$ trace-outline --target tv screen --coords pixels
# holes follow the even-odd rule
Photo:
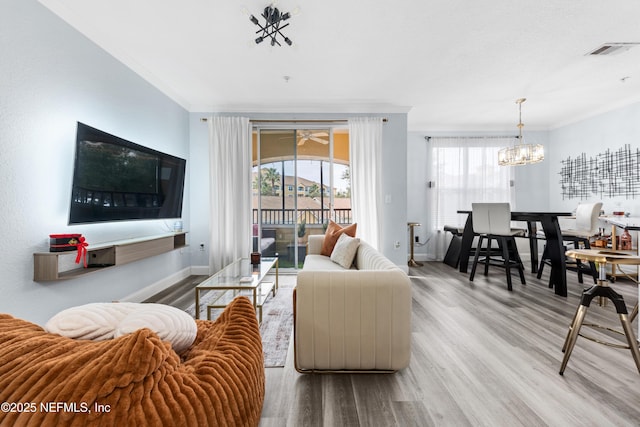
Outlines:
[[[69,224],[128,220],[181,218],[186,163],[184,159],[172,156],[128,141],[78,122],[77,129],[75,158]]]

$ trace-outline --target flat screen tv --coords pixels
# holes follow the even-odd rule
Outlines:
[[[128,141],[78,122],[77,129],[75,158],[69,220],[69,224],[131,220],[167,219],[181,217],[186,163],[184,159],[172,156]]]

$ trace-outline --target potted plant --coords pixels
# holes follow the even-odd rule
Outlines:
[[[306,222],[304,219],[299,223],[298,228],[297,234],[298,236],[298,242],[300,243],[304,243],[304,239],[306,232]]]

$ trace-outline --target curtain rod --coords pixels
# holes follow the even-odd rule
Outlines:
[[[426,136],[424,137],[427,142],[433,138],[454,139],[502,139],[502,138],[506,139],[510,139],[514,138],[517,139],[520,137],[517,135],[512,136],[508,135],[486,136],[466,136],[460,135],[458,136]]]
[[[265,120],[259,119],[250,119],[250,123],[324,123],[328,124],[335,123],[348,123],[347,119],[324,120],[318,119],[311,119],[307,120],[299,119],[286,120],[274,119],[270,120],[264,119]],[[202,122],[207,122],[209,118],[203,117],[199,120]],[[381,120],[386,123],[388,120],[386,117]]]

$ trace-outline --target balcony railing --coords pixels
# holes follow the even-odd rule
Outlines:
[[[326,223],[330,219],[339,224],[351,224],[352,220],[351,215],[351,209],[334,209],[332,217],[328,209],[299,209],[297,218],[295,209],[261,209],[261,221],[259,221],[259,213],[258,209],[253,209],[253,224],[257,224],[260,222],[264,225],[293,225],[304,220],[307,225],[320,225]]]

